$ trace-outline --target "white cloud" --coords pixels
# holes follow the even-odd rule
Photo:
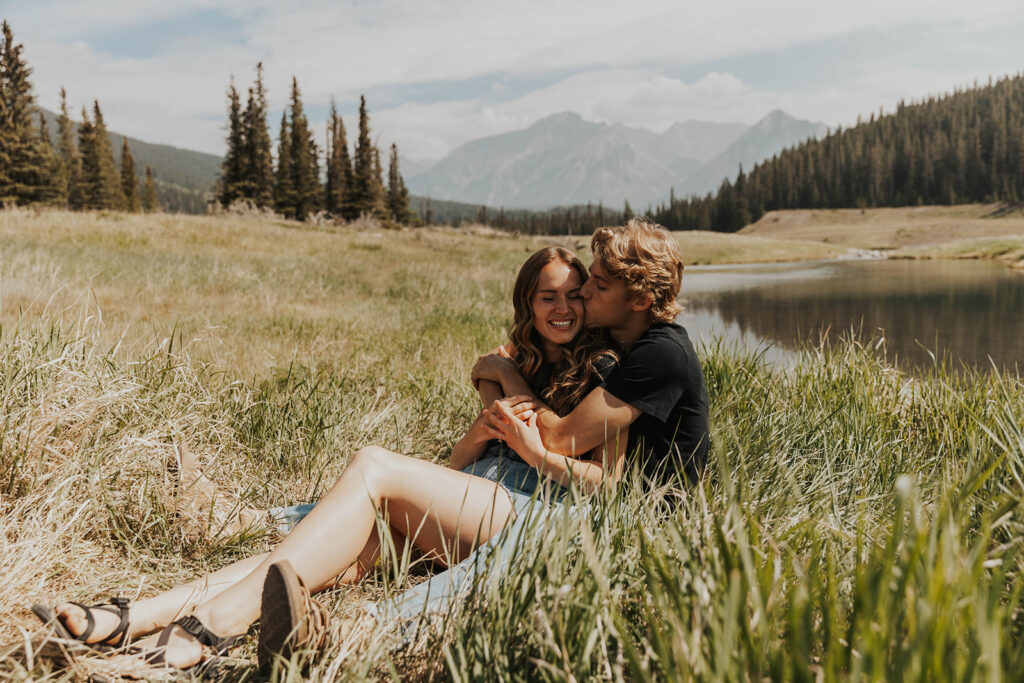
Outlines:
[[[42,105],[54,107],[58,86],[67,85],[73,103],[98,97],[112,127],[144,139],[215,151],[222,147],[225,90],[230,73],[247,86],[256,60],[264,60],[272,107],[283,105],[292,74],[298,75],[307,104],[325,104],[332,95],[344,101],[375,89],[480,79],[479,92],[432,104],[409,102],[378,111],[371,97],[375,128],[387,138],[394,134],[407,156],[435,158],[462,141],[528,125],[544,115],[571,109],[592,120],[615,121],[657,129],[688,117],[752,122],[774,107],[832,123],[899,97],[923,94],[920,87],[944,91],[974,71],[924,70],[910,72],[884,62],[838,81],[828,93],[777,92],[726,73],[711,73],[688,82],[668,75],[683,66],[820,41],[864,30],[890,30],[929,21],[976,31],[1024,20],[1020,0],[986,0],[969,4],[958,0],[863,0],[857,3],[817,0],[704,2],[663,0],[624,3],[619,0],[418,0],[273,2],[269,0],[178,0],[163,2],[18,0],[5,10],[26,50]],[[159,30],[160,22],[184,19],[201,10],[214,10],[239,21],[243,40],[235,43],[183,36],[154,58],[118,57],[117,45],[88,43],[91,34]],[[504,103],[495,101],[502,73],[548,81],[551,74],[568,74],[554,83]],[[957,49],[984,51],[985,46],[966,44]],[[1021,63],[1020,54],[1005,56],[1007,63]]]

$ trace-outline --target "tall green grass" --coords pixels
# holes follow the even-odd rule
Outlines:
[[[936,369],[913,380],[892,370],[870,349],[850,340],[830,348],[805,350],[796,365],[782,372],[758,356],[716,346],[703,356],[712,408],[713,455],[703,482],[671,497],[629,485],[590,504],[589,514],[558,517],[523,548],[501,582],[484,582],[454,613],[410,646],[394,649],[394,634],[357,640],[336,637],[333,649],[313,664],[312,678],[332,676],[518,680],[1012,680],[1022,668],[1021,495],[1024,482],[1024,386],[1017,377]],[[3,544],[0,554],[0,601],[15,620],[4,625],[6,640],[31,623],[24,608],[40,596],[92,599],[98,592],[152,592],[267,547],[266,536],[198,537],[167,508],[167,459],[175,443],[189,443],[224,488],[257,507],[315,498],[333,481],[356,442],[435,443],[419,456],[437,459],[474,416],[474,397],[453,378],[314,371],[297,363],[243,382],[163,346],[129,359],[100,346],[89,330],[34,325],[0,332],[0,393],[4,407],[0,456]],[[339,615],[409,580],[405,566],[325,596]],[[52,665],[9,654],[0,661],[0,670],[15,678],[43,677]],[[254,673],[242,661],[213,675],[232,680]]]

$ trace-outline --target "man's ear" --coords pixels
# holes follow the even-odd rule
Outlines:
[[[648,293],[633,295],[630,301],[630,310],[638,312],[650,310],[653,305],[653,297]]]

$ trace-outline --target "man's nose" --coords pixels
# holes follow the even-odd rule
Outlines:
[[[579,292],[580,296],[584,299],[589,299],[591,296],[591,289],[590,282],[589,280],[581,285]]]

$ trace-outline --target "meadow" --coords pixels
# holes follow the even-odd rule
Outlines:
[[[358,448],[373,443],[442,464],[479,407],[467,377],[476,355],[501,341],[510,316],[511,283],[520,261],[543,244],[562,243],[589,260],[583,238],[518,238],[481,229],[362,231],[241,217],[137,216],[0,211],[0,614],[0,677],[13,680],[75,680],[94,670],[95,662],[66,663],[40,656],[29,644],[41,631],[27,607],[37,600],[75,599],[89,603],[109,594],[147,595],[268,547],[268,533],[221,534],[207,521],[173,515],[168,464],[181,446],[196,454],[228,498],[259,508],[317,499]],[[799,362],[783,373],[757,355],[714,344],[701,352],[711,403],[713,453],[704,481],[674,497],[627,487],[596,501],[589,516],[556,520],[522,549],[501,583],[481,583],[467,601],[408,645],[382,625],[372,632],[348,632],[342,625],[359,603],[421,579],[425,569],[390,561],[362,584],[321,594],[337,616],[326,654],[276,671],[273,680],[691,680],[902,681],[1015,679],[1024,668],[1024,384],[1018,376],[937,366],[909,378],[868,338],[803,349]],[[679,235],[688,262],[713,262],[767,250],[738,236]],[[258,680],[252,640],[206,676],[215,680]],[[846,251],[805,234],[775,248]]]
[[[768,213],[758,221],[742,229],[737,235],[746,238],[755,237],[768,240],[787,240],[794,243],[827,245],[835,248],[856,249],[880,252],[891,258],[928,259],[937,258],[998,259],[1013,268],[1024,269],[1024,210],[1020,205],[998,204],[974,204],[970,205],[905,207],[889,208],[777,211]],[[794,250],[795,260],[804,260]]]

